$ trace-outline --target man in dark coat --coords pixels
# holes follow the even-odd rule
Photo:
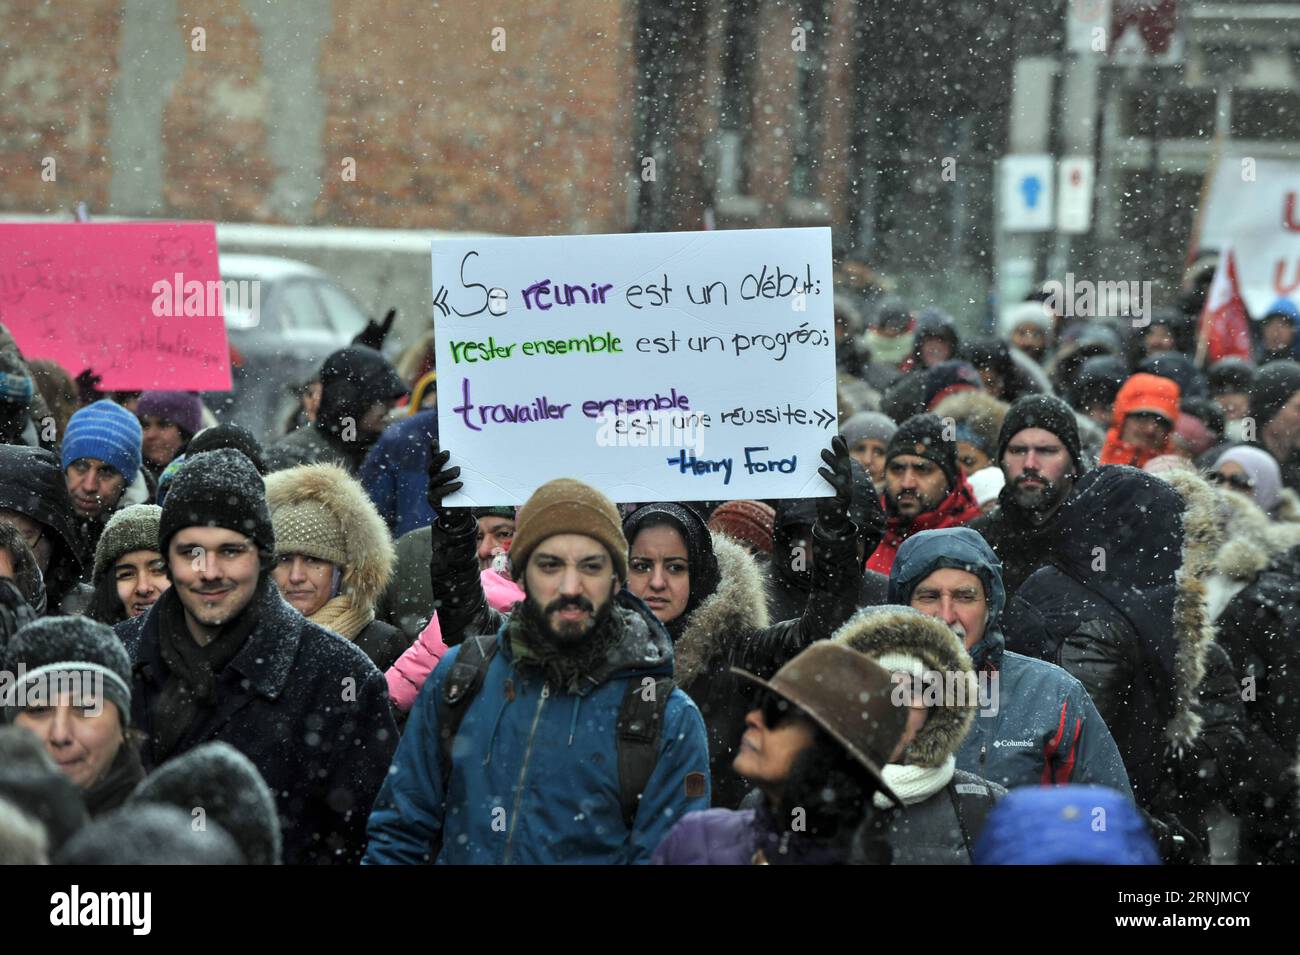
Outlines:
[[[1239,796],[1239,809],[1243,818],[1239,863],[1295,862],[1295,841],[1300,838],[1296,807],[1300,786],[1292,770],[1300,747],[1300,605],[1300,546],[1279,555],[1230,601],[1218,619],[1218,638],[1232,662],[1248,722],[1245,792]]]
[[[88,564],[74,520],[72,503],[68,493],[64,474],[55,455],[42,449],[11,445],[0,445],[0,519],[17,527],[31,548],[45,580],[47,606],[53,611],[77,612],[89,603],[90,588],[77,586]]]
[[[1167,482],[1125,466],[1104,466],[1085,474],[1059,515],[1051,565],[1038,569],[1021,588],[1018,595],[1042,614],[1048,636],[1037,652],[1083,682],[1121,750],[1137,802],[1148,810],[1158,810],[1157,794],[1172,750],[1191,751],[1199,735],[1202,719],[1196,705],[1213,631],[1205,608],[1203,575],[1207,574],[1214,551],[1207,545],[1216,538],[1214,497],[1205,485],[1186,501]]]
[[[251,462],[236,450],[224,449],[189,457],[174,477],[160,519],[159,542],[173,585],[147,613],[115,627],[133,661],[132,719],[145,735],[141,753],[148,769],[213,739],[228,742],[253,762],[277,798],[286,864],[357,862],[365,845],[365,820],[396,748],[397,734],[383,676],[356,646],[310,622],[283,600],[269,574],[275,543],[262,482]]]
[[[377,350],[361,346],[350,346],[327,357],[321,371],[321,401],[315,422],[292,433],[267,449],[267,466],[273,470],[322,461],[338,464],[354,475],[358,473],[367,454],[383,431],[384,416],[409,389],[393,367]]]
[[[1008,410],[999,433],[996,459],[1006,478],[996,512],[977,518],[968,525],[986,539],[1002,565],[1002,581],[1008,595],[1014,594],[1034,570],[1050,561],[1050,543],[1056,515],[1073,491],[1075,483],[1085,470],[1075,418],[1069,407],[1057,397],[1035,394],[1019,398]]]

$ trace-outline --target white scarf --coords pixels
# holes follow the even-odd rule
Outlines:
[[[950,755],[939,767],[923,767],[890,763],[883,767],[882,774],[885,782],[901,799],[908,806],[925,801],[932,795],[947,786],[955,773],[955,755]],[[873,797],[874,807],[881,809],[894,808],[894,804],[883,792],[877,791]]]

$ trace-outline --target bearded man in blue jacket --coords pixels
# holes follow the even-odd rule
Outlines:
[[[386,781],[369,817],[366,864],[648,863],[655,847],[684,814],[709,808],[708,747],[702,715],[686,694],[665,682],[674,670],[670,636],[646,606],[625,590],[628,548],[615,505],[599,491],[577,481],[562,478],[541,486],[521,508],[510,559],[527,596],[493,637],[470,638],[449,650],[425,684],[413,708]],[[459,488],[459,468],[442,469],[447,452],[440,452],[431,464],[430,500],[440,521],[453,523],[464,516],[441,506],[441,497]],[[628,734],[640,745],[644,783],[637,782],[629,810],[628,779],[637,775]],[[637,700],[660,704],[648,720],[630,716]]]

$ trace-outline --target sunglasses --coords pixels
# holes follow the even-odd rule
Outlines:
[[[1225,484],[1242,491],[1247,492],[1253,491],[1254,485],[1254,481],[1245,475],[1239,474],[1226,475],[1219,472],[1211,472],[1208,476],[1211,481],[1218,484]]]
[[[760,710],[764,724],[770,729],[776,729],[788,720],[803,716],[802,712],[797,706],[775,692],[768,690],[764,690],[756,701],[755,708]]]

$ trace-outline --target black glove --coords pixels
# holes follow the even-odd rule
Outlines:
[[[1166,865],[1185,865],[1208,864],[1209,858],[1207,849],[1198,837],[1181,823],[1176,816],[1168,812],[1159,818],[1144,811],[1149,827],[1156,840],[1158,852]]]
[[[460,471],[459,466],[447,467],[451,452],[441,450],[438,439],[433,437],[430,444],[431,455],[428,473],[427,499],[435,517],[435,523],[449,533],[462,530],[474,520],[468,507],[448,507],[443,504],[443,499],[461,489],[464,483],[459,481]]]
[[[832,440],[830,450],[822,449],[821,457],[825,465],[817,470],[835,492],[833,497],[821,497],[816,499],[818,522],[827,533],[840,533],[851,527],[849,513],[852,497],[853,480],[849,454],[846,441],[837,434]]]
[[[372,318],[363,330],[354,337],[351,344],[369,347],[377,351],[381,350],[387,335],[390,331],[396,315],[396,309],[390,307],[382,323],[376,323]]]
[[[85,406],[103,398],[105,393],[100,389],[101,376],[88,367],[78,375],[74,380],[78,395],[78,401],[81,406]]]

